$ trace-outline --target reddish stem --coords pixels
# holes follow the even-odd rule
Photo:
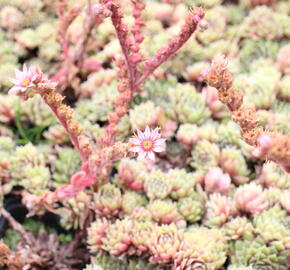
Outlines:
[[[121,48],[123,54],[125,58],[128,73],[128,77],[130,85],[131,91],[135,91],[135,73],[136,71],[134,65],[130,60],[130,45],[131,41],[129,39],[126,25],[122,23],[122,14],[118,6],[113,3],[110,6],[110,11],[111,9],[112,13],[111,19],[115,29],[116,34],[118,38]]]
[[[186,19],[186,23],[181,26],[181,30],[179,34],[170,39],[166,47],[164,47],[158,50],[154,57],[148,60],[147,61],[143,75],[136,81],[135,85],[137,86],[143,83],[159,66],[165,62],[179,50],[187,41],[196,30],[198,24],[204,16],[204,10],[201,8],[197,8],[191,12]]]

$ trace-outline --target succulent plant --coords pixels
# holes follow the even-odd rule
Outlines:
[[[5,29],[11,30],[14,31],[20,29],[22,24],[23,24],[24,16],[22,12],[21,12],[15,7],[7,5],[2,8],[0,14],[0,25]]]
[[[216,167],[218,164],[218,160],[220,155],[220,151],[219,147],[215,144],[208,142],[210,141],[204,140],[200,140],[196,145],[191,152],[193,161],[192,161],[190,165],[194,168],[198,169],[199,170],[205,171],[205,172],[212,167]]]
[[[248,184],[245,184],[237,188],[235,194],[235,200],[237,209],[243,212],[255,214],[259,213],[268,208],[267,194],[266,193],[261,186],[253,182],[252,182]]]
[[[23,179],[18,183],[20,184],[29,191],[36,194],[40,194],[45,191],[46,187],[47,189],[48,182],[50,178],[50,173],[48,168],[42,166],[38,166],[32,167],[33,166],[28,166],[24,169],[23,174]]]
[[[102,249],[110,253],[111,255],[118,256],[122,254],[128,250],[131,244],[131,238],[130,233],[133,227],[133,224],[131,220],[123,219],[125,220],[118,220],[113,224],[106,230],[105,235],[102,239]]]
[[[44,136],[45,138],[53,143],[59,144],[63,144],[68,142],[69,140],[68,134],[67,133],[63,127],[62,125],[57,124],[49,127],[49,128],[45,133],[44,131]]]
[[[173,224],[168,225],[163,225],[157,228],[152,234],[149,248],[152,255],[150,258],[150,261],[155,263],[164,264],[170,263],[173,259],[175,255],[178,251],[183,240],[183,233],[179,231],[177,227]]]
[[[289,75],[290,73],[290,63],[289,59],[290,53],[290,45],[285,45],[280,48],[277,58],[277,63],[279,67],[281,72],[287,75]]]
[[[150,202],[147,206],[147,208],[150,212],[154,221],[161,224],[170,224],[175,222],[179,222],[182,218],[177,209],[177,207],[175,203],[168,199],[166,200],[155,200]]]
[[[122,159],[119,165],[118,172],[118,176],[120,184],[126,188],[128,188],[134,190],[139,191],[143,190],[147,170],[145,164],[140,161],[133,160],[127,159]]]
[[[280,83],[280,89],[279,96],[282,97],[280,98],[289,102],[290,100],[290,75],[286,75],[288,76],[284,76],[281,80]]]
[[[137,106],[130,110],[129,115],[130,122],[134,130],[138,129],[143,130],[144,130],[146,126],[156,126],[162,116],[162,111],[160,107],[155,106],[153,102],[152,101],[148,101],[146,102],[141,104]]]
[[[52,176],[54,181],[52,186],[58,187],[64,184],[69,183],[70,177],[75,173],[76,173],[80,166],[80,158],[78,154],[74,149],[70,148],[60,148],[58,152],[58,157],[54,164],[55,167],[54,172]]]
[[[87,205],[91,204],[92,197],[89,195],[84,192],[79,192],[75,197],[71,198],[64,202],[63,203],[63,207],[58,208],[56,212],[60,217],[60,225],[67,230],[72,229],[84,229],[87,222],[87,220],[90,215],[90,210]]]
[[[97,213],[100,217],[104,216],[109,217],[117,216],[121,210],[122,202],[122,196],[121,192],[119,188],[112,184],[108,183],[100,187],[100,188],[97,193],[94,194],[94,208]]]
[[[224,223],[223,229],[225,233],[226,237],[226,239],[230,240],[247,239],[252,238],[253,236],[254,229],[253,226],[247,218],[243,217],[235,217],[225,224]]]
[[[35,96],[24,103],[21,103],[20,106],[21,113],[25,119],[37,126],[41,126],[46,127],[54,123],[56,123],[56,119],[53,113],[50,109],[41,98],[39,95],[35,95]]]
[[[270,107],[274,101],[277,93],[279,80],[280,80],[280,74],[278,70],[274,67],[261,67],[251,74],[251,77],[247,80],[248,85],[245,91],[245,102],[253,102],[257,109],[266,109]]]
[[[226,259],[226,252],[228,248],[222,232],[216,229],[208,229],[204,227],[190,227],[188,231],[184,234],[184,243],[181,248],[181,252],[177,254],[177,260],[179,260],[181,265],[183,260],[189,260],[192,258],[201,264],[201,269],[217,269],[223,265]]]
[[[214,193],[214,192],[226,194],[230,189],[231,187],[231,179],[229,175],[225,173],[218,167],[212,167],[207,173],[204,178],[204,183],[205,191],[208,193]]]
[[[134,222],[134,224],[132,230],[132,234],[131,239],[135,249],[137,250],[133,252],[135,253],[139,256],[149,256],[149,252],[153,235],[155,235],[155,232],[158,227],[157,226],[157,225],[150,221],[142,221],[144,222],[137,221],[139,222]]]
[[[178,199],[186,197],[192,194],[194,188],[197,181],[196,179],[197,175],[198,174],[188,173],[183,169],[171,169],[166,175],[167,181],[170,183],[171,189],[169,196],[173,199]]]
[[[109,221],[104,218],[100,219],[98,219],[92,223],[88,229],[88,243],[90,251],[94,253],[100,251],[102,247],[103,243],[103,239],[106,233],[106,232],[110,226],[110,225]]]
[[[206,212],[204,218],[204,224],[211,227],[220,227],[233,217],[235,215],[236,211],[234,204],[231,198],[224,196],[220,194],[214,194],[210,195],[209,199],[206,204]]]
[[[227,147],[222,150],[219,160],[220,165],[223,170],[230,175],[234,183],[238,185],[248,182],[250,179],[250,171],[247,165],[246,159],[244,157],[241,151],[233,147]]]
[[[281,38],[283,35],[283,27],[279,22],[277,13],[272,12],[272,10],[265,6],[258,6],[251,10],[248,16],[244,19],[242,32],[244,36],[256,40],[275,40]]]
[[[202,218],[204,211],[204,206],[202,200],[196,196],[192,195],[184,198],[181,198],[177,201],[177,205],[178,211],[182,216],[185,220],[191,223],[194,223],[198,221]]]
[[[198,129],[198,128],[196,125],[187,123],[187,124],[181,124],[176,135],[177,140],[181,143],[186,147],[190,149],[195,145],[199,138]]]
[[[245,71],[249,72],[249,67],[248,63],[256,60],[262,57],[267,59],[268,58],[274,60],[276,59],[279,49],[279,43],[271,40],[257,40],[247,39],[243,41],[241,49],[239,54],[241,58],[243,67]]]
[[[266,246],[264,242],[259,236],[254,239],[248,240],[237,240],[233,245],[233,255],[231,258],[231,262],[235,264],[239,264],[247,266],[251,266],[255,269],[275,269],[275,268],[285,270],[287,269],[286,264],[286,260],[289,255],[289,250],[281,250],[278,245],[277,247],[274,245]]]
[[[174,110],[172,117],[182,123],[187,123],[200,124],[204,123],[206,119],[210,117],[210,112],[205,105],[205,101],[200,94],[196,92],[195,88],[189,85],[183,85],[179,84],[176,88],[169,89],[169,95],[170,101]]]
[[[290,178],[288,174],[283,171],[276,163],[272,162],[264,163],[259,180],[259,182],[263,185],[267,187],[275,187],[281,189],[286,189],[290,187]]]
[[[127,191],[123,194],[122,201],[122,212],[126,215],[131,215],[135,208],[141,207],[145,205],[147,201],[145,196],[141,194],[134,191]]]
[[[116,82],[112,82],[109,86],[105,84],[98,88],[94,93],[91,99],[83,99],[78,102],[76,106],[76,112],[79,118],[88,120],[93,123],[97,121],[106,121],[108,116],[109,112],[113,110],[113,99],[118,95]],[[96,87],[93,82],[91,87]]]
[[[169,196],[172,190],[172,185],[170,181],[166,175],[160,171],[153,171],[145,178],[144,189],[148,198],[151,200],[158,199],[164,199]]]
[[[9,171],[10,171],[13,178],[14,179],[20,181],[25,177],[25,168],[29,167],[32,168],[42,167],[45,168],[45,160],[43,154],[39,153],[36,147],[30,143],[23,146],[18,146],[15,151],[15,154],[11,157],[9,167]]]

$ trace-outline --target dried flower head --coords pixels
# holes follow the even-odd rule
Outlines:
[[[131,148],[130,149],[131,152],[137,152],[138,154],[138,160],[140,160],[148,156],[149,159],[154,160],[155,158],[154,152],[161,152],[165,151],[165,139],[161,139],[161,135],[159,132],[159,128],[155,128],[154,130],[150,130],[150,129],[147,125],[144,133],[139,130],[137,130],[137,135],[135,135],[135,138],[131,138],[130,141],[135,146]]]

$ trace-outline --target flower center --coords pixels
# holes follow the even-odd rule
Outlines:
[[[142,145],[145,151],[146,150],[150,150],[152,148],[153,144],[151,140],[144,140],[142,144]]]
[[[30,79],[26,78],[24,78],[21,82],[21,86],[26,87],[30,84]]]

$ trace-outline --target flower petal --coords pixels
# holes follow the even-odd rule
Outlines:
[[[9,78],[9,81],[14,84],[16,85],[20,84],[20,81],[17,79],[13,78]]]
[[[148,154],[149,159],[153,161],[155,160],[155,156],[153,151],[150,151]]]
[[[154,143],[154,145],[160,146],[164,144],[165,144],[166,139],[157,139]]]
[[[141,147],[139,146],[135,146],[137,147],[133,147],[129,149],[129,151],[134,152],[139,152],[143,151]]]
[[[16,78],[19,79],[20,81],[25,77],[24,73],[17,69],[15,70]]]
[[[144,140],[145,138],[144,133],[143,135],[143,131],[142,133],[138,128],[137,130],[137,134],[139,139]]]
[[[129,138],[129,142],[130,142],[136,145],[141,145],[142,143],[143,142],[139,139],[135,138],[131,138],[130,140]]]
[[[149,138],[151,134],[149,126],[146,126],[145,131],[145,138]]]
[[[17,86],[13,86],[9,91],[8,94],[11,95],[17,95],[20,91],[21,93],[21,88]]]
[[[158,127],[154,129],[151,133],[151,137],[154,141],[156,139],[160,136],[159,132],[160,128]]]
[[[165,151],[165,147],[159,146],[155,146],[153,149],[154,152],[164,152]]]
[[[141,160],[145,158],[146,154],[147,153],[143,151],[139,153],[137,160]]]

